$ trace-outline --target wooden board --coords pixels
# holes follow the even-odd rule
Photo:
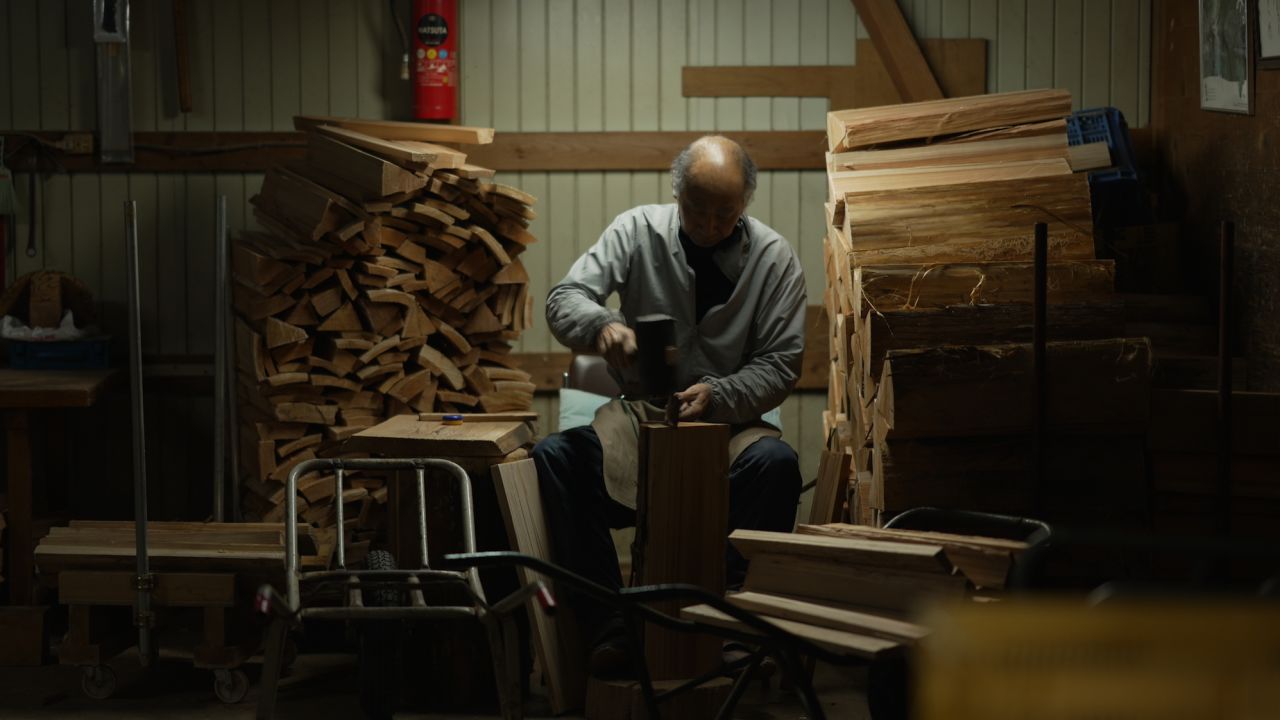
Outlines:
[[[446,425],[442,422],[419,420],[416,415],[398,415],[352,436],[344,446],[345,450],[366,452],[392,457],[501,457],[531,441],[533,436],[528,424],[520,421],[472,422],[461,425]]]
[[[723,593],[725,581],[725,530],[728,526],[728,425],[685,422],[673,427],[660,423],[645,423],[640,426],[639,449],[639,485],[637,495],[637,537],[643,549],[638,567],[641,584],[684,583],[698,585],[712,593]],[[654,679],[664,680],[695,677],[720,663],[720,642],[717,638],[678,633],[647,623],[645,630],[645,657]],[[673,615],[678,612],[678,603],[654,603],[655,608]]]
[[[856,41],[857,64],[853,65],[807,66],[686,66],[682,68],[682,94],[686,97],[827,97],[830,110],[873,107],[901,102],[901,97],[873,41],[863,38]],[[987,42],[980,39],[924,39],[919,44],[929,62],[937,71],[938,81],[948,96],[958,97],[982,94],[986,90]]]
[[[950,575],[952,567],[945,559],[942,546],[821,536],[809,536],[786,533],[738,529],[730,535],[730,542],[749,560],[761,555],[783,555],[824,560],[839,564],[911,573]]]
[[[932,532],[879,528],[850,524],[837,523],[822,525],[800,525],[795,529],[797,533],[898,541],[940,545],[944,547],[947,559],[959,569],[976,587],[996,590],[1003,589],[1016,556],[1027,549],[1027,543],[1003,539]]]
[[[535,652],[544,674],[553,713],[561,714],[582,706],[584,701],[586,676],[583,660],[582,643],[573,614],[564,607],[556,614],[547,613],[534,601],[528,605]],[[526,459],[517,462],[494,465],[492,475],[511,546],[515,551],[554,563],[540,496],[536,467],[532,460]],[[519,567],[516,572],[522,586],[539,579],[551,586],[551,581],[540,574]]]
[[[852,0],[859,18],[869,34],[903,102],[915,102],[941,99],[943,95],[933,71],[926,60],[896,0]]]
[[[964,578],[932,572],[926,573],[899,572],[816,558],[781,554],[763,553],[752,559],[744,589],[766,594],[794,596],[820,602],[888,612],[896,617],[913,610],[917,604],[927,600],[952,599],[963,597],[966,583]]]
[[[745,591],[728,595],[726,599],[738,607],[757,613],[831,629],[880,638],[909,645],[926,637],[928,629],[918,624],[881,615],[778,595],[770,595]]]
[[[294,117],[294,127],[304,130],[326,125],[344,128],[385,140],[408,140],[437,143],[487,144],[493,142],[494,130],[489,128],[427,123],[372,120],[318,116],[301,115]]]
[[[876,637],[821,627],[773,616],[762,617],[780,629],[810,641],[830,651],[870,659],[895,651],[901,647],[900,643]],[[751,632],[750,628],[727,615],[707,605],[697,605],[684,608],[680,611],[681,617],[719,627],[745,632]]]
[[[0,368],[0,408],[13,408],[87,407],[93,405],[104,391],[122,377],[118,369],[92,370],[59,370],[53,371]]]
[[[814,524],[837,522],[842,518],[850,474],[852,457],[848,453],[823,450],[820,458],[817,481],[814,490],[814,497],[809,521]]]
[[[903,141],[922,141],[990,128],[1062,119],[1071,113],[1071,93],[1064,90],[1029,90],[913,103],[909,105],[835,111],[828,114],[828,150],[839,152]]]
[[[859,316],[865,316],[870,310],[881,311],[909,308],[920,309],[972,304],[1031,303],[1033,294],[1034,267],[1031,262],[997,262],[993,263],[955,263],[863,266],[852,269],[853,310]],[[1114,260],[1079,260],[1049,263],[1048,267],[1047,298],[1051,304],[1107,299],[1114,291]]]

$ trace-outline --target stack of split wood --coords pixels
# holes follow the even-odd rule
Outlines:
[[[294,122],[309,138],[307,161],[270,169],[254,202],[256,219],[267,232],[244,232],[234,245],[236,330],[245,508],[252,519],[277,520],[283,517],[284,482],[290,469],[307,458],[337,456],[342,440],[393,415],[423,412],[505,412],[530,410],[534,385],[511,357],[512,344],[533,319],[528,277],[519,256],[535,239],[527,227],[536,216],[533,196],[493,180],[493,171],[468,164],[464,152],[438,143],[489,143],[494,135],[491,129],[304,117]],[[375,529],[387,491],[381,479],[356,476],[344,493],[357,553]],[[320,528],[333,525],[333,478],[313,474],[300,480],[299,513]]]
[[[1122,305],[1114,293],[1113,261],[1095,259],[1087,173],[1073,171],[1065,130],[1072,99],[1067,91],[1049,90],[998,94],[829,113],[829,188],[825,302],[831,339],[829,406],[825,419],[833,451],[849,454],[850,516],[859,523],[880,524],[882,517],[920,504],[1022,513],[1033,510],[1031,429],[1034,391],[1031,358],[1034,224],[1048,223],[1048,271],[1049,419],[1051,430],[1075,436],[1049,448],[1050,467],[1062,475],[1089,468],[1091,477],[1123,477],[1130,485],[1140,479],[1150,380],[1150,349],[1146,340],[1114,340],[1123,335]]]
[[[796,534],[738,530],[729,539],[751,561],[743,591],[726,597],[731,603],[760,615],[777,626],[835,652],[872,658],[913,646],[928,634],[927,628],[910,620],[917,605],[928,600],[979,596],[990,599],[1001,595],[1016,559],[1027,547],[1026,543],[993,538],[871,528],[845,524],[799,525]],[[737,626],[728,616],[704,605],[683,609],[683,616],[727,627]]]

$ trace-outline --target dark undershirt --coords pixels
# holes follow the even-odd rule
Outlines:
[[[684,232],[680,231],[679,236],[688,266],[695,274],[694,283],[696,318],[699,323],[711,308],[726,303],[730,297],[736,283],[725,275],[714,260],[715,247],[709,248],[702,248],[693,243]]]

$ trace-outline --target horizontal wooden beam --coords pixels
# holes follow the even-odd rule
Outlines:
[[[463,146],[470,163],[502,171],[666,171],[678,151],[705,133],[673,131],[669,132],[576,132],[498,133],[492,144]],[[93,153],[76,154],[50,147],[61,168],[70,172],[118,173],[139,172],[264,172],[272,167],[306,159],[306,135],[296,132],[135,132],[135,162],[131,164],[102,164]],[[760,170],[821,170],[826,146],[823,131],[752,131],[724,133],[745,145]],[[8,151],[18,153],[8,164],[16,172],[28,171],[34,137],[49,143],[63,143],[67,136],[84,136],[92,133],[54,131],[12,132],[3,133]],[[51,165],[41,165],[43,171],[58,170]]]

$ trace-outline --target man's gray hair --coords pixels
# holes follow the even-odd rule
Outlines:
[[[681,151],[674,159],[671,166],[671,177],[673,196],[678,198],[682,195],[688,180],[689,170],[699,155],[694,146],[699,142],[695,141]],[[733,145],[743,174],[744,200],[748,205],[751,201],[757,185],[757,168],[753,160],[741,145],[735,142]]]

